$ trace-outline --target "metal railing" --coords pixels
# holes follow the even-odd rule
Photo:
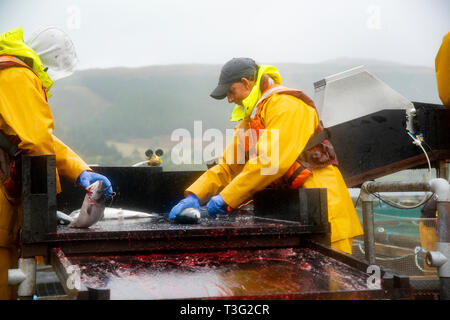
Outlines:
[[[446,179],[438,178],[430,180],[430,182],[380,182],[370,181],[366,182],[361,186],[360,197],[362,204],[362,211],[364,234],[365,257],[369,264],[376,264],[375,248],[373,200],[373,194],[377,192],[399,192],[422,191],[432,191],[437,201],[438,221],[438,226],[437,230],[438,236],[437,252],[428,252],[426,261],[428,265],[438,268],[440,280],[440,298],[446,300],[450,300],[450,201],[450,184]]]

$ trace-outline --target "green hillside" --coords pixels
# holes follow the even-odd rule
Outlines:
[[[209,94],[217,82],[221,65],[168,65],[137,68],[92,69],[77,72],[72,76],[55,83],[52,92],[53,96],[49,102],[55,118],[55,134],[70,146],[88,162],[103,165],[129,165],[144,160],[143,152],[148,148],[163,148],[165,152],[164,159],[164,170],[191,169],[195,166],[175,166],[170,163],[170,148],[176,143],[170,141],[170,135],[176,128],[184,128],[192,132],[194,120],[202,120],[203,131],[209,128],[223,130],[235,126],[229,120],[233,105],[210,98]],[[410,100],[434,103],[440,103],[437,92],[434,70],[426,67],[408,66],[386,62],[367,60],[338,59],[317,64],[281,64],[273,63],[280,71],[284,85],[301,89],[314,98],[313,83],[329,75],[360,65],[365,65],[368,70]],[[202,165],[194,168],[206,167]]]

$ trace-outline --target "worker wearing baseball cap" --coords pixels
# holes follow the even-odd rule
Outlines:
[[[106,196],[112,194],[111,182],[102,175],[93,172],[90,168],[80,157],[53,134],[54,126],[52,114],[47,100],[50,96],[49,91],[55,80],[72,75],[77,59],[72,41],[63,31],[55,27],[45,27],[36,31],[26,43],[23,39],[23,28],[17,28],[0,35],[0,132],[6,145],[0,146],[0,299],[13,299],[17,290],[8,285],[8,269],[17,268],[19,232],[21,226],[20,177],[17,161],[19,152],[28,155],[55,155],[57,171],[57,192],[61,191],[59,180],[59,174],[85,188],[97,180],[102,180],[107,187]]]
[[[257,65],[252,58],[234,58],[226,63],[222,68],[217,87],[210,94],[212,98],[219,99],[227,98],[229,103],[236,103],[231,120],[240,122],[235,129],[236,134],[233,140],[228,146],[217,164],[200,176],[185,192],[185,198],[172,208],[169,217],[173,220],[186,208],[199,208],[200,203],[206,203],[209,214],[214,217],[218,214],[227,214],[227,208],[236,208],[256,192],[270,185],[274,187],[305,188],[327,188],[328,208],[328,215],[331,226],[331,244],[333,248],[349,253],[352,253],[352,238],[362,234],[362,228],[343,178],[337,166],[337,158],[331,143],[322,136],[323,129],[319,121],[314,102],[301,91],[281,86],[281,76],[275,67],[268,65]],[[240,129],[246,130],[251,129],[265,129],[251,139],[240,138]],[[245,162],[236,161],[240,150],[245,150]],[[263,170],[275,167],[271,174],[262,174]],[[278,147],[279,153],[278,158],[266,157],[276,153]],[[257,149],[257,155],[251,156],[249,151]],[[271,159],[278,159],[275,165]],[[278,136],[278,141],[271,141]]]

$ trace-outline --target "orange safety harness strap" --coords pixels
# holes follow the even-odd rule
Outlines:
[[[0,70],[10,67],[23,67],[27,68],[35,73],[28,65],[19,59],[13,56],[5,55],[0,55]],[[46,101],[48,101],[46,91],[45,93],[45,88],[42,86],[43,95]]]
[[[293,164],[288,170],[283,177],[274,182],[271,186],[278,187],[286,184],[293,189],[298,189],[304,184],[311,174],[313,169],[327,166],[331,164],[338,165],[338,161],[332,145],[328,139],[330,135],[327,129],[324,129],[320,121],[314,134],[309,140],[304,150]],[[250,150],[254,149],[259,138],[260,130],[265,128],[261,118],[261,113],[267,100],[274,94],[288,94],[296,97],[308,105],[312,107],[317,111],[314,102],[305,94],[299,90],[289,88],[275,84],[266,89],[257,103],[257,110],[255,116],[249,120],[252,133],[256,131],[256,136],[250,144],[247,139],[245,140],[246,154],[253,155],[257,153]]]

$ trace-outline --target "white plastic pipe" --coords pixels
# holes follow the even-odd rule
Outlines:
[[[26,276],[24,272],[20,269],[9,269],[8,272],[8,285],[12,286],[17,285],[24,281],[26,278]]]
[[[430,184],[431,190],[434,192],[437,198],[437,201],[442,202],[446,202],[450,201],[450,191],[449,182],[446,180],[441,178],[431,179]]]

